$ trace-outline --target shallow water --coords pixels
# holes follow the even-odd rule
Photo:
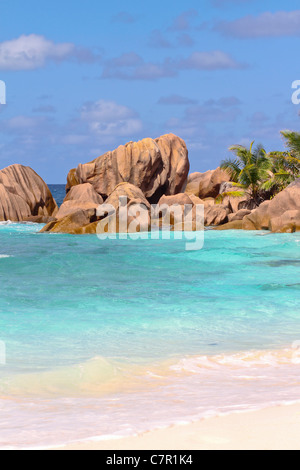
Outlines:
[[[295,341],[300,340],[300,295],[299,282],[300,260],[300,234],[275,234],[235,231],[206,231],[204,249],[197,251],[186,251],[184,240],[100,240],[94,235],[78,236],[38,233],[41,226],[33,224],[4,224],[0,225],[0,340],[5,347],[6,364],[0,364],[0,446],[5,447],[46,446],[97,436],[126,435],[173,423],[196,419],[211,414],[288,402],[300,399],[298,345]]]

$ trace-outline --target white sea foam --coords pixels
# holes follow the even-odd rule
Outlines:
[[[286,348],[281,350],[256,350],[239,352],[230,354],[226,353],[209,356],[194,356],[183,358],[177,363],[171,366],[170,369],[177,372],[183,371],[191,373],[199,373],[204,369],[215,369],[224,367],[225,368],[238,370],[239,369],[249,369],[259,367],[276,367],[293,364],[296,352],[294,348]]]
[[[15,398],[0,400],[1,414],[4,423],[13,421],[19,430],[17,443],[15,430],[3,427],[0,433],[0,447],[18,446],[27,447],[50,446],[84,440],[103,440],[127,436],[175,424],[191,422],[209,417],[260,409],[277,405],[283,405],[298,402],[300,394],[300,365],[293,362],[294,349],[284,349],[275,351],[255,351],[209,356],[186,357],[181,359],[172,365],[164,363],[145,366],[132,369],[129,363],[121,378],[116,372],[115,363],[108,362],[103,358],[95,358],[80,366],[85,371],[83,376],[77,377],[76,390],[81,389],[81,396],[56,396],[44,398],[33,396],[25,398],[21,396],[24,385],[23,380],[16,385],[21,386]],[[66,371],[59,370],[59,374],[42,374],[42,386],[39,390],[45,387],[47,380],[54,387],[63,385],[60,381]],[[97,395],[99,379],[112,380],[117,387],[108,387],[105,394]],[[39,436],[35,433],[38,426]],[[75,379],[72,373],[69,378]],[[57,383],[53,380],[57,375]]]

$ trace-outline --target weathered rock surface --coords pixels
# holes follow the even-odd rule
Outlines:
[[[113,192],[110,195],[105,202],[106,205],[110,204],[118,211],[120,197],[127,197],[127,205],[129,206],[133,204],[141,204],[145,205],[150,210],[150,204],[141,190],[137,187],[130,183],[121,183],[115,187]]]
[[[53,221],[54,221],[58,220],[54,217],[48,216],[32,216],[25,218],[21,221],[24,222],[28,222],[40,224],[47,224]]]
[[[177,230],[179,230],[179,226],[186,230],[198,230],[202,228],[203,224],[203,217],[199,216],[196,207],[203,202],[198,197],[190,197],[183,193],[172,196],[163,196],[159,202],[155,209],[151,207],[149,202],[139,188],[129,183],[120,183],[106,200],[103,204],[97,205],[97,208],[82,208],[72,212],[59,219],[51,222],[42,229],[42,232],[67,233],[74,234],[92,234],[134,232],[150,231],[152,229],[166,228],[168,226],[171,231],[177,223]],[[74,199],[64,201],[64,206]],[[188,220],[184,218],[190,212]],[[186,225],[182,225],[184,221]]]
[[[205,207],[206,202],[193,194],[189,194],[188,196],[194,205],[204,205]]]
[[[292,211],[300,211],[300,178],[291,184],[284,190],[278,194],[270,201],[266,201],[259,206],[256,210],[252,211],[250,215],[246,216],[243,220],[243,230],[264,230],[281,231],[280,218],[281,218],[283,228],[291,214],[287,214],[286,218],[283,217],[285,213]],[[296,224],[294,230],[298,230]],[[278,219],[274,221],[273,219]]]
[[[208,171],[204,173],[195,172],[189,175],[188,181],[185,192],[188,194],[193,194],[198,197],[202,199],[211,197],[216,198],[219,194],[220,189],[222,183],[230,181],[230,175],[225,171],[218,168],[217,169]]]
[[[176,205],[182,205],[180,206],[188,205],[192,205],[194,204],[191,197],[185,193],[181,193],[171,196],[162,196],[159,201],[158,205],[163,205],[165,204],[169,206]],[[201,200],[198,198],[197,198],[197,199]]]
[[[246,197],[240,197],[226,196],[223,200],[222,205],[227,206],[231,213],[232,212],[237,212],[241,210],[246,210],[251,211],[257,208],[257,206],[254,201]]]
[[[114,207],[117,215],[116,228],[116,232],[131,232],[138,231],[136,232],[148,231],[150,227],[150,204],[145,197],[142,191],[137,187],[129,183],[120,183],[114,190],[105,202],[104,206],[110,205]],[[113,231],[114,224],[109,224],[109,217],[107,220],[108,224],[105,223],[105,218],[97,228],[97,233]],[[120,197],[124,198],[124,202],[121,202],[122,206],[121,207],[126,207],[126,211],[122,212],[126,215],[126,221],[120,212],[120,198]]]
[[[214,230],[242,230],[243,226],[243,224],[242,220],[235,220],[222,225],[215,227],[214,226]]]
[[[71,212],[54,221],[43,227],[42,232],[67,233],[71,234],[98,233],[113,231],[112,216],[116,216],[117,220],[114,226],[115,232],[133,230],[134,226],[134,219],[141,225],[140,230],[148,230],[149,226],[149,215],[150,205],[140,189],[129,183],[120,183],[105,202],[106,203],[100,204],[93,202],[93,198],[89,198],[84,202],[75,211],[76,204]],[[126,209],[126,221],[123,228],[122,219],[119,227],[119,209],[120,197],[123,197],[124,205]],[[71,198],[66,200],[63,204],[66,210],[68,209],[67,204],[78,199],[71,199],[82,192],[80,188],[78,189],[73,188],[67,196]],[[84,193],[94,197],[94,192],[90,193],[90,188],[85,188]],[[94,200],[98,201],[96,196]],[[86,205],[91,207],[83,207]],[[89,204],[88,200],[92,201]]]
[[[50,222],[42,228],[41,233],[45,232],[60,233],[76,234],[78,230],[82,228],[97,220],[96,209],[90,209],[86,210],[80,209],[58,220],[55,220]]]
[[[72,187],[66,196],[63,203],[59,209],[58,213],[56,214],[56,218],[60,219],[74,212],[76,212],[80,209],[86,210],[90,209],[94,209],[104,202],[103,201],[102,197],[94,190],[92,185],[88,183],[79,185]]]
[[[229,212],[228,208],[220,204],[216,204],[216,205],[208,207],[205,208],[205,215],[204,222],[205,226],[216,226],[224,224],[228,222],[228,218]]]
[[[82,164],[68,173],[66,191],[79,184],[90,183],[96,192],[102,196],[104,200],[111,194],[117,185],[123,182],[128,182],[141,189],[147,199],[152,203],[157,203],[162,195],[173,195],[185,189],[189,167],[188,152],[184,141],[173,134],[168,134],[155,139],[147,138],[137,142],[130,142],[97,158],[90,163]]]
[[[29,167],[17,164],[14,164],[0,171],[0,221],[10,220],[14,222],[28,220],[32,217],[52,217],[56,215],[58,208],[47,185],[37,173]]]
[[[193,201],[186,193],[181,193],[171,196],[162,196],[159,201],[157,210],[155,215],[152,213],[152,218],[157,219],[157,226],[161,228],[166,228],[175,225],[179,224],[183,224],[185,218],[189,212],[193,209],[194,205]]]
[[[291,210],[286,212],[278,217],[273,217],[270,221],[269,228],[272,232],[283,233],[292,233],[300,230],[300,210]]]
[[[231,212],[237,212],[242,209],[252,210],[257,208],[256,204],[247,192],[237,186],[233,185],[232,182],[223,182],[220,187],[219,194],[224,196],[223,199],[222,204],[228,207]],[[240,196],[225,195],[225,193],[229,193],[232,192],[244,192],[244,195]]]
[[[252,211],[245,209],[241,209],[236,212],[232,213],[228,215],[228,221],[230,222],[238,220],[243,220],[244,217],[252,213],[250,212]]]
[[[214,206],[215,204],[215,199],[213,198],[206,198],[202,200],[205,207],[205,208]],[[188,195],[191,197],[191,194]]]
[[[64,202],[71,201],[79,201],[83,203],[89,203],[102,204],[103,202],[103,198],[96,192],[91,184],[87,183],[83,184],[72,187],[71,189],[66,196],[64,200]]]

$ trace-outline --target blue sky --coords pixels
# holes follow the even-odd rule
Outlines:
[[[64,183],[69,169],[92,159],[129,141],[173,132],[185,140],[188,147],[192,171],[204,171],[217,167],[222,159],[229,156],[228,146],[239,143],[247,145],[253,140],[264,145],[267,150],[284,149],[279,130],[288,128],[299,131],[299,107],[291,103],[292,82],[300,79],[300,72],[297,58],[300,45],[300,10],[298,1],[218,0],[170,0],[143,2],[134,0],[102,2],[98,0],[55,0],[42,2],[35,0],[0,0],[0,79],[5,81],[7,88],[7,105],[0,105],[0,168],[16,163],[32,166],[48,183]]]

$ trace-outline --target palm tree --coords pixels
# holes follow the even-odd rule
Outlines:
[[[300,159],[292,156],[290,152],[271,152],[268,157],[272,160],[273,166],[272,170],[270,171],[270,175],[269,179],[264,182],[260,188],[268,192],[272,195],[276,194],[284,189],[298,177],[300,176]]]
[[[291,155],[296,158],[300,158],[300,133],[288,130],[283,130],[285,131],[281,131],[281,135],[283,136],[286,141],[285,143],[289,150]]]
[[[228,192],[226,195],[237,196],[237,192],[239,196],[248,193],[250,197],[258,206],[263,199],[261,193],[261,184],[270,177],[270,171],[272,168],[272,162],[268,156],[264,148],[260,145],[253,149],[254,141],[253,141],[248,149],[241,145],[234,145],[228,149],[236,155],[235,159],[222,160],[220,167],[229,173],[234,186],[241,188],[241,191]]]
[[[268,191],[272,194],[276,194],[284,189],[297,178],[300,177],[300,133],[286,130],[284,131],[280,131],[286,142],[285,143],[289,151],[279,152],[270,152],[269,157],[272,161],[273,165],[269,179],[262,184],[262,189]]]

